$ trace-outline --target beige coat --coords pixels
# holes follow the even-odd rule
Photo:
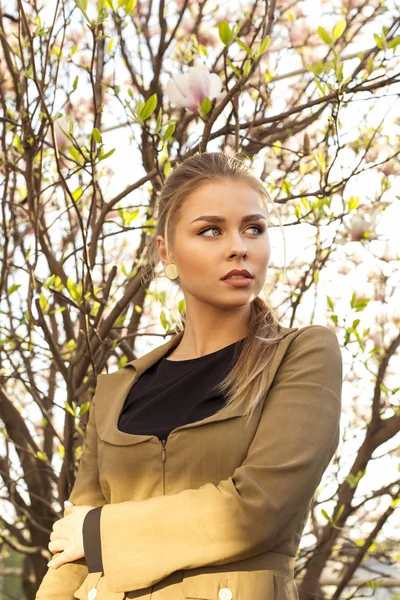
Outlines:
[[[178,427],[170,433],[164,451],[158,436],[123,433],[117,429],[118,418],[132,384],[182,338],[182,333],[113,373],[99,375],[90,411],[82,457],[70,500],[77,505],[103,506],[100,525],[104,574],[88,572],[84,559],[47,571],[35,600],[122,600],[127,597],[148,600],[296,600],[298,596],[294,575],[294,563],[313,495],[338,446],[341,409],[342,359],[337,336],[326,326],[312,325],[301,328],[284,328],[284,338],[280,341],[272,364],[264,401],[252,416],[249,427],[244,427],[242,417],[247,406],[237,402],[204,419]]]

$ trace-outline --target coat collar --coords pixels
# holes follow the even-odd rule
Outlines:
[[[165,343],[157,347],[151,351],[138,358],[126,363],[122,368],[134,367],[138,376],[142,375],[143,372],[149,368],[156,362],[164,356],[171,349],[177,346],[180,342],[183,336],[183,330],[172,337],[172,338]]]
[[[179,332],[167,342],[157,347],[141,357],[126,363],[124,367],[110,374],[99,374],[98,383],[96,390],[94,406],[97,430],[100,439],[108,443],[116,445],[130,445],[150,441],[154,443],[160,443],[159,437],[152,435],[122,433],[118,428],[118,421],[128,394],[132,386],[142,374],[167,353],[169,349],[176,347],[182,338],[184,332]],[[209,423],[245,415],[246,407],[243,402],[236,402],[201,420],[186,424],[176,428],[171,432],[170,436],[178,430],[201,426]],[[270,369],[271,373],[270,384],[289,344],[296,335],[298,328],[289,328],[283,327],[282,337],[279,343]]]

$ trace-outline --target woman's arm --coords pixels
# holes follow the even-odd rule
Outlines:
[[[102,506],[100,518],[101,549],[105,580],[109,590],[116,592],[145,588],[158,582],[176,570],[224,564],[240,560],[271,550],[284,541],[289,532],[284,529],[296,513],[305,515],[312,497],[338,445],[341,410],[342,358],[336,335],[326,327],[317,325],[304,329],[291,343],[277,372],[265,402],[258,427],[243,464],[235,470],[232,476],[216,485],[207,482],[198,489],[186,489],[177,494],[152,497],[143,501],[130,501]]]
[[[106,503],[99,481],[97,449],[97,433],[95,421],[94,396],[89,409],[89,417],[86,429],[84,444],[76,478],[69,499],[74,505],[90,505],[95,507],[102,506]],[[49,568],[44,577],[38,590],[35,600],[73,600],[73,594],[80,586],[88,574],[87,561],[83,558],[72,562],[64,564],[57,569]]]

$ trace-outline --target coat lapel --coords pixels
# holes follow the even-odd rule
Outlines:
[[[118,420],[130,389],[142,374],[170,350],[178,345],[184,333],[180,331],[167,342],[157,347],[141,357],[126,363],[124,367],[110,374],[99,374],[98,383],[96,390],[94,406],[98,435],[105,442],[116,445],[132,445],[151,440],[158,441],[158,437],[153,435],[131,434],[123,432],[118,429]],[[205,424],[243,415],[246,408],[242,402],[236,402],[201,420],[186,424],[176,428],[180,430],[200,426]],[[271,368],[271,381],[287,347],[289,342],[283,344],[279,343]],[[290,333],[295,332],[298,328],[283,328],[282,339],[287,337]]]
[[[102,440],[115,445],[131,445],[158,438],[156,436],[140,434],[131,434],[123,432],[118,429],[118,421],[128,394],[131,388],[140,376],[171,349],[177,346],[183,336],[183,332],[179,332],[168,341],[142,356],[127,363],[120,369],[110,374],[99,374],[94,407],[96,419],[96,424],[99,436]]]

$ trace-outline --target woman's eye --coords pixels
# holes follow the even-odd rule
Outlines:
[[[199,232],[198,236],[199,235],[201,235],[208,231],[220,231],[220,228],[216,227],[209,227]],[[261,234],[264,230],[265,229],[261,226],[255,225],[252,226],[247,229],[256,229],[259,234]],[[213,235],[209,235],[211,236],[204,236],[207,237],[217,237]]]
[[[206,232],[209,231],[219,231],[219,228],[215,227],[210,227],[206,229],[205,229],[198,234],[201,235]],[[208,237],[216,237],[214,236],[205,236]]]

